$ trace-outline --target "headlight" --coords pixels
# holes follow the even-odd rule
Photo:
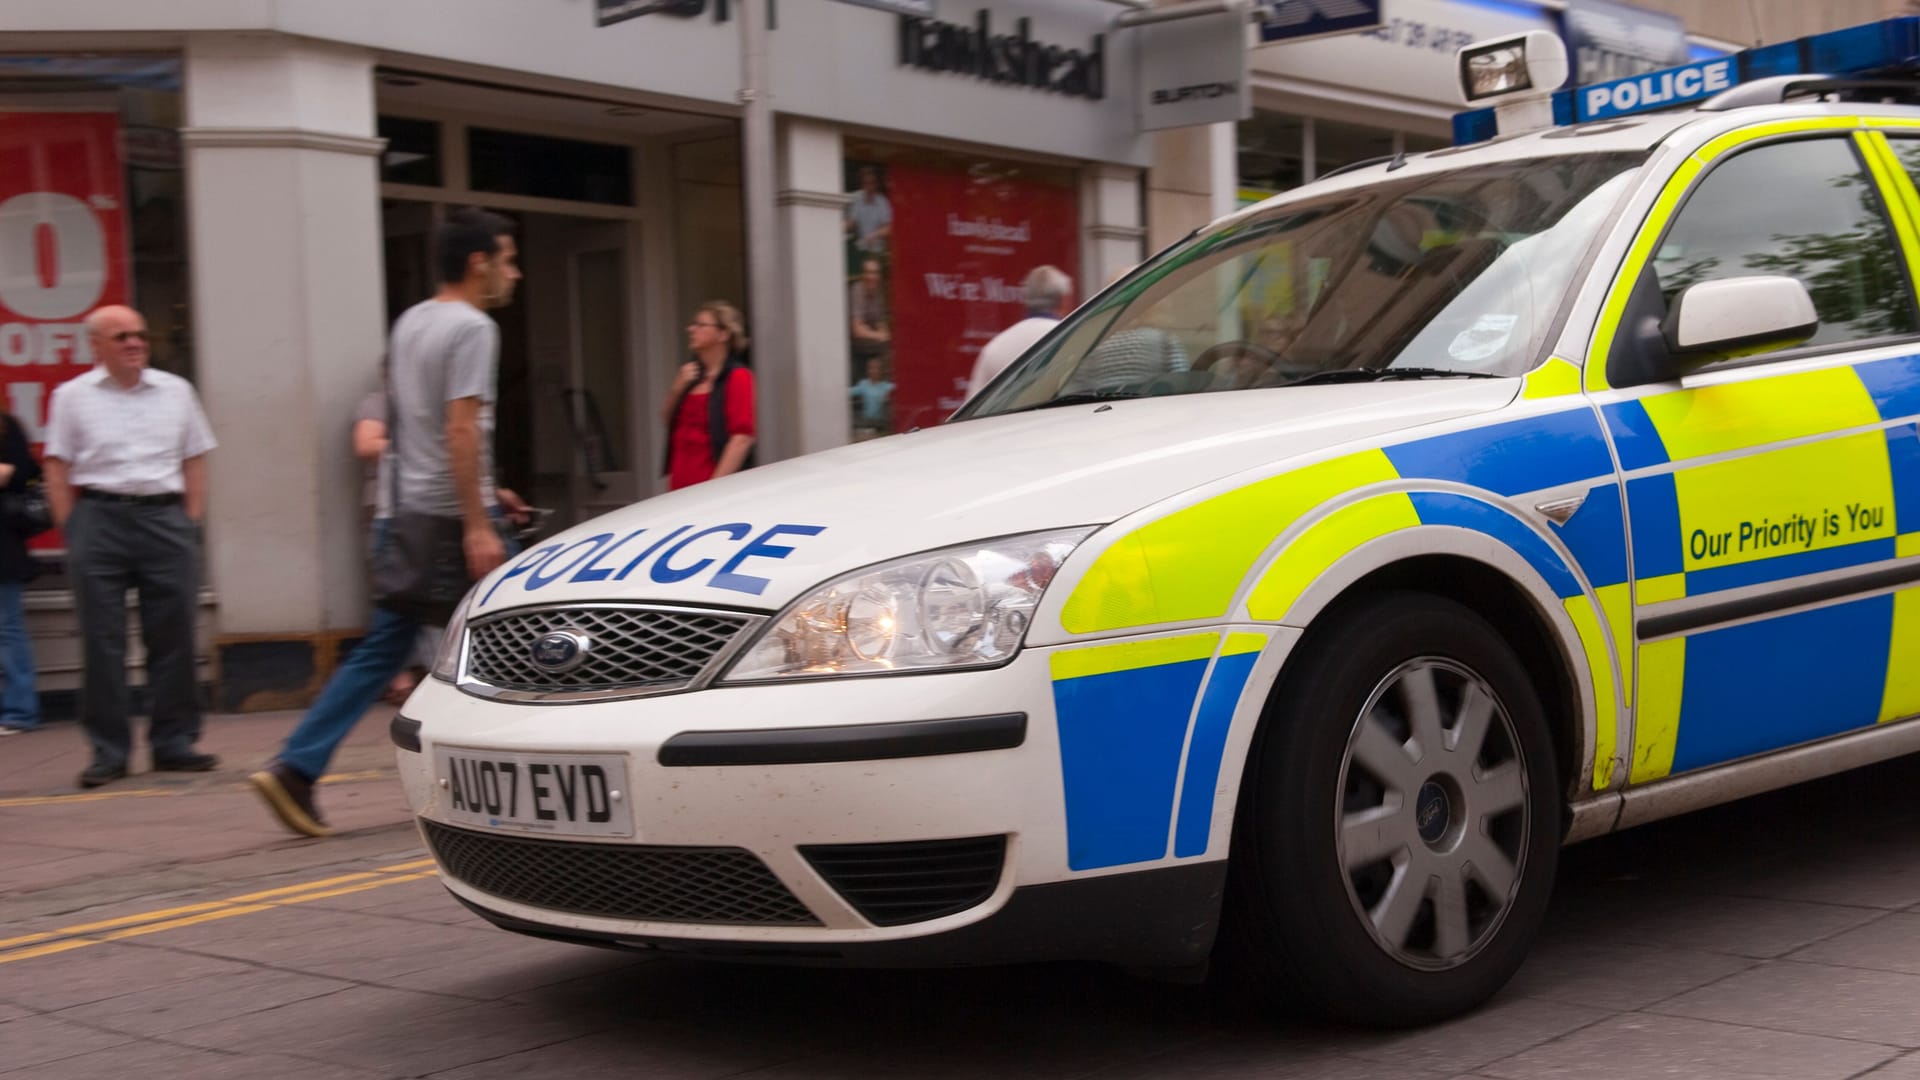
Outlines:
[[[1024,535],[949,548],[871,567],[828,583],[787,608],[733,666],[722,682],[991,666],[1008,660],[1019,648],[1039,600],[1062,563],[1094,529],[1087,527]]]
[[[431,674],[436,678],[449,682],[456,680],[466,622],[477,586],[467,593],[455,610],[444,630]]]

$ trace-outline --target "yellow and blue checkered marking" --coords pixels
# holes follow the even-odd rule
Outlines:
[[[1883,425],[1920,411],[1920,357],[1903,357],[1674,391],[1602,409],[1623,468],[1634,474],[1626,483],[1640,605],[1783,582],[1915,554],[1907,536],[1920,531],[1920,435],[1912,424]],[[1632,781],[1643,782],[1864,727],[1920,709],[1920,694],[1906,691],[1901,650],[1920,644],[1920,607],[1909,590],[1640,645]]]
[[[1231,719],[1266,635],[1232,634],[1206,633],[1055,652],[1051,665],[1066,814],[1069,869],[1084,870],[1164,859],[1171,841],[1180,858],[1205,854],[1210,834],[1215,792]],[[1175,789],[1180,791],[1175,829]]]
[[[1578,408],[1426,438],[1387,448],[1384,452],[1401,478],[1454,481],[1504,496],[1530,492],[1612,474],[1614,468],[1598,425],[1589,409]]]

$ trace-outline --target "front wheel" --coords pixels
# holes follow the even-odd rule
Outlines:
[[[1538,696],[1515,653],[1492,627],[1465,606],[1426,594],[1395,592],[1365,597],[1341,609],[1302,642],[1264,719],[1250,756],[1236,822],[1222,962],[1243,972],[1257,989],[1331,1018],[1372,1027],[1428,1023],[1469,1010],[1499,989],[1520,966],[1544,916],[1559,849],[1561,802],[1550,735]]]

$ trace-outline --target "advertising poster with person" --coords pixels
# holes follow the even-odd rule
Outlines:
[[[36,457],[40,453],[47,406],[53,388],[90,368],[93,362],[82,318],[99,305],[130,303],[126,219],[118,116],[108,112],[0,112],[0,388],[4,388],[4,408],[23,424]],[[51,531],[33,541],[34,549],[60,548],[64,543]]]
[[[941,422],[967,399],[967,381],[981,346],[1026,315],[1021,283],[1034,267],[1051,264],[1073,273],[1078,264],[1078,196],[1071,171],[1051,167],[877,148],[846,163],[850,202],[846,213],[851,407],[855,441]]]

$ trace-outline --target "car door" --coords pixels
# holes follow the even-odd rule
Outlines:
[[[1687,161],[1653,211],[1621,274],[1624,305],[1609,303],[1592,355],[1615,377],[1683,288],[1703,281],[1752,275],[1787,275],[1807,285],[1820,321],[1811,339],[1791,347],[1709,364],[1680,379],[1597,393],[1626,487],[1635,600],[1635,709],[1630,781],[1640,784],[1920,713],[1920,696],[1907,670],[1920,656],[1920,608],[1897,584],[1913,579],[1920,549],[1901,535],[1900,489],[1907,493],[1906,529],[1920,513],[1914,412],[1920,411],[1920,392],[1890,393],[1908,375],[1919,330],[1903,238],[1913,233],[1907,195],[1883,196],[1882,181],[1906,183],[1881,134],[1860,131],[1857,121],[1825,119],[1771,124],[1714,140]]]

